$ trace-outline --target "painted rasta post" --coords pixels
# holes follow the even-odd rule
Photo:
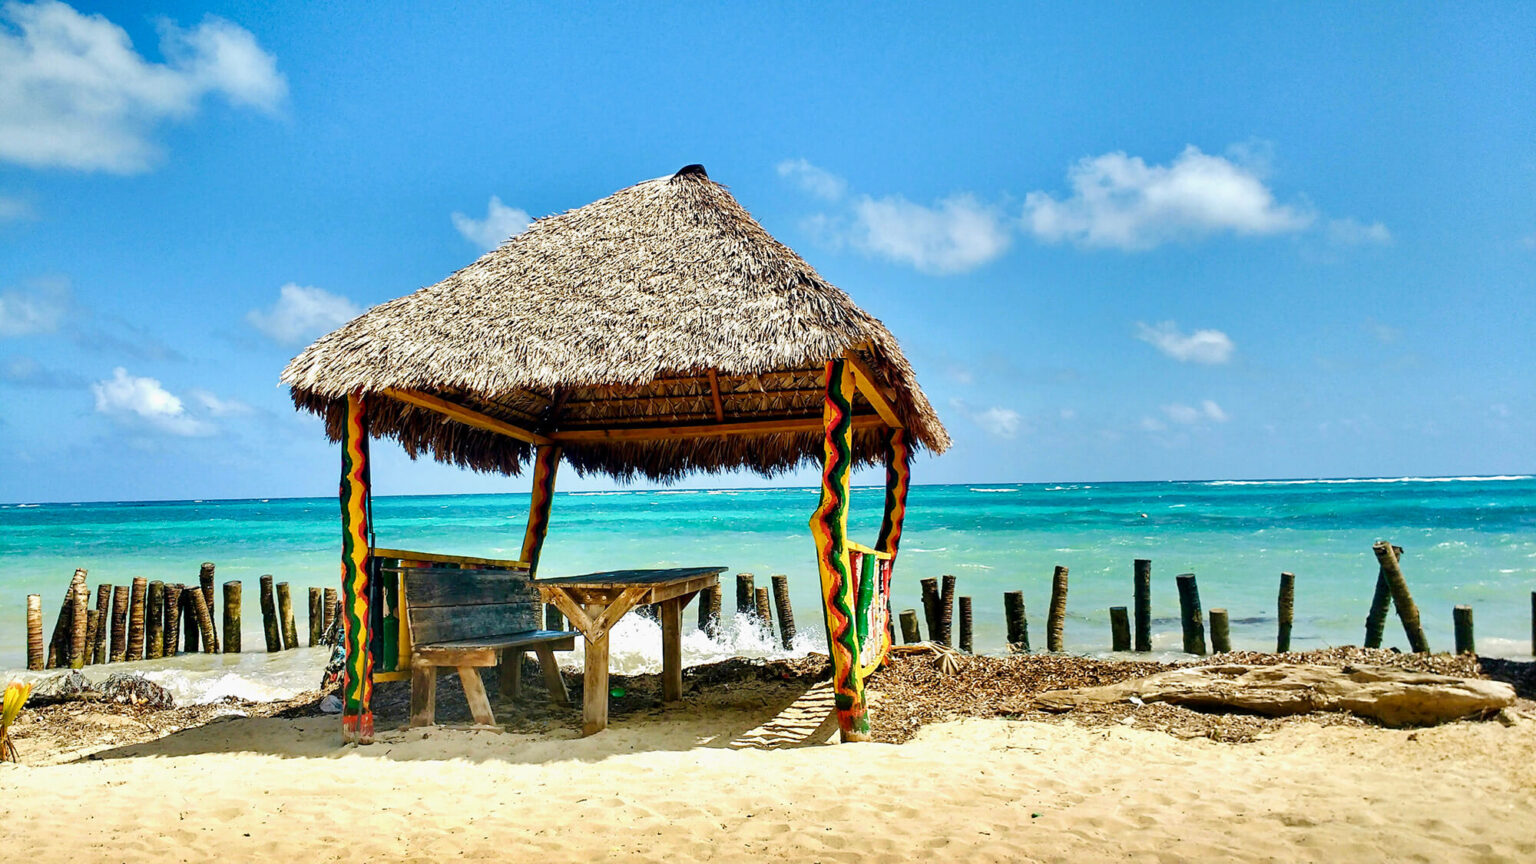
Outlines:
[[[371,710],[372,662],[369,650],[369,516],[367,498],[369,486],[368,433],[364,399],[356,393],[347,396],[340,491],[343,536],[341,569],[346,656],[342,677],[343,707],[343,739],[360,744],[372,743],[373,719]]]
[[[530,577],[535,577],[542,548],[547,532],[556,476],[561,456],[561,447],[549,445],[539,445],[536,450],[530,508],[520,560],[527,563]]]

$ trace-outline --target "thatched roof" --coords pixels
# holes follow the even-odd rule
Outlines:
[[[420,452],[475,469],[517,474],[531,451],[529,443],[459,422],[393,396],[400,391],[422,393],[560,440],[567,460],[580,471],[670,480],[689,472],[748,468],[769,476],[821,456],[820,433],[802,423],[790,431],[702,436],[635,433],[618,440],[602,439],[595,430],[676,427],[820,417],[823,363],[851,352],[872,370],[915,446],[942,453],[950,441],[890,331],[758,224],[724,187],[708,179],[699,165],[674,175],[637,184],[587,206],[545,218],[441,282],[376,307],[310,345],[282,373],[297,406],[323,416],[332,440],[340,440],[344,399],[352,390],[374,395],[369,412],[373,433],[398,439],[413,456]],[[883,459],[879,430],[864,422],[855,431],[855,455],[864,463]],[[872,405],[861,397],[854,412],[874,414]]]

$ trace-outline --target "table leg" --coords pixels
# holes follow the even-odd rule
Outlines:
[[[681,638],[681,617],[683,605],[683,597],[669,599],[662,602],[660,612],[662,635],[662,653],[663,665],[662,680],[663,702],[679,701],[682,693]]]
[[[583,736],[589,736],[605,729],[607,724],[609,692],[608,679],[609,632],[605,628],[596,639],[588,639],[584,649],[585,661],[583,720]],[[588,606],[588,612],[595,617],[601,611],[601,607]]]

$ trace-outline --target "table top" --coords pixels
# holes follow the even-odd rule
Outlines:
[[[627,595],[637,604],[653,604],[679,597],[689,597],[701,590],[718,584],[718,576],[726,566],[619,570],[547,579],[537,579],[529,583],[539,590],[545,602],[554,602],[553,593],[564,593],[581,603],[602,603],[615,601],[622,595]]]
[[[722,566],[676,568],[615,570],[579,575],[534,580],[533,585],[590,588],[599,588],[667,585],[676,582],[684,582],[707,576],[717,576],[729,568]]]

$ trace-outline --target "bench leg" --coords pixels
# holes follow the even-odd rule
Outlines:
[[[478,668],[471,666],[461,666],[457,669],[470,711],[476,723],[483,725],[495,725],[494,718]]]
[[[555,658],[554,650],[547,645],[539,645],[535,649],[543,676],[553,704],[564,707],[570,705],[569,695]]]
[[[504,702],[521,697],[522,681],[522,666],[525,652],[521,649],[504,649],[501,653],[499,668],[500,672],[500,697]]]
[[[412,664],[410,719],[410,727],[430,726],[434,724],[435,714],[436,667],[426,663],[417,663]]]

